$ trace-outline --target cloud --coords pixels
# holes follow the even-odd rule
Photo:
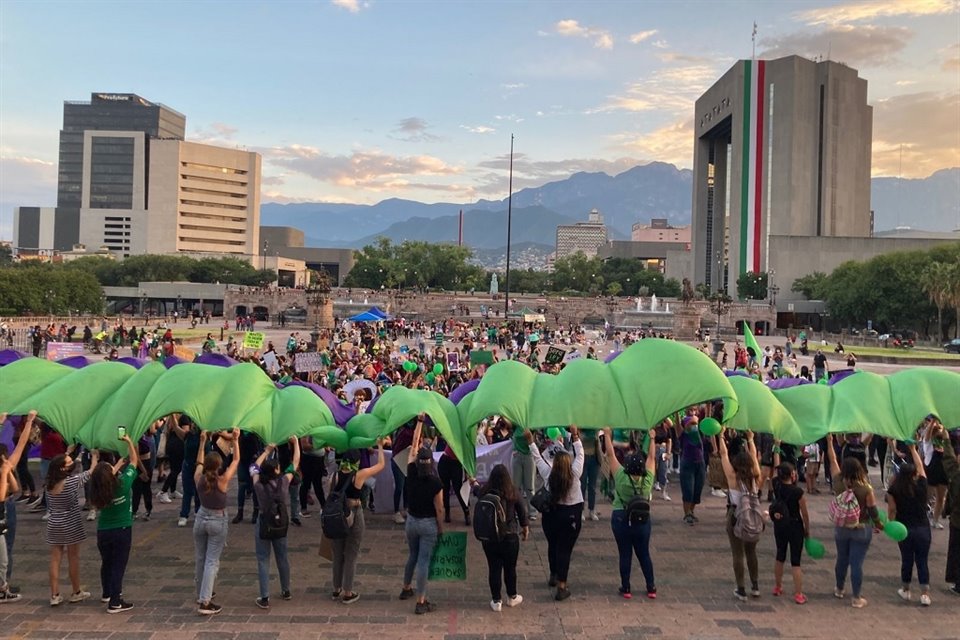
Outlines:
[[[358,13],[361,9],[361,3],[357,0],[331,0],[331,4],[340,8],[342,8],[352,13]],[[367,4],[365,2],[362,7],[366,8]]]
[[[460,128],[465,130],[471,133],[480,134],[494,133],[497,130],[489,126],[481,125],[474,126],[464,125],[460,125]]]
[[[424,119],[417,117],[409,117],[399,121],[392,137],[409,142],[431,142],[439,140],[439,137],[428,132],[429,125]]]
[[[653,46],[657,48],[664,49],[668,48],[669,46],[666,40],[662,39],[658,39],[652,43]]]
[[[509,122],[520,123],[525,119],[515,114],[507,114],[505,115],[495,115],[493,119],[500,121],[505,121]]]
[[[716,68],[708,63],[678,67],[667,67],[657,70],[647,79],[628,85],[622,94],[609,96],[604,104],[587,110],[587,114],[621,111],[643,112],[650,111],[665,111],[675,114],[692,112],[695,101],[710,84],[715,81],[717,74]]]
[[[955,72],[960,71],[960,43],[957,43],[945,48],[946,49],[940,50],[947,56],[941,67],[942,71]]]
[[[700,56],[692,54],[685,54],[677,52],[665,52],[656,54],[656,57],[662,61],[668,63],[680,62],[690,64],[704,64],[724,60],[730,60],[729,58],[723,57],[716,57]]]
[[[797,32],[775,37],[761,39],[762,56],[772,58],[797,54],[812,59],[822,56],[859,68],[883,66],[894,61],[897,54],[905,48],[912,35],[911,31],[905,27],[862,25],[856,27],[849,25],[838,25],[833,27],[813,32]]]
[[[916,84],[918,82],[915,80],[897,80],[895,83],[896,86],[908,86]]]
[[[629,36],[629,41],[634,44],[640,44],[654,35],[658,33],[658,30],[652,29],[638,32],[633,34]]]
[[[823,8],[811,9],[795,14],[793,18],[811,25],[837,25],[881,18],[904,16],[924,16],[954,13],[957,8],[955,0],[867,0],[859,2],[854,2]]]
[[[234,126],[221,122],[214,122],[209,124],[206,128],[199,128],[195,130],[194,134],[189,141],[198,143],[229,147],[236,147],[237,143],[235,137],[239,130]]]
[[[349,155],[330,155],[316,148],[302,145],[290,145],[282,147],[263,148],[259,150],[268,164],[308,176],[322,182],[330,183],[343,187],[354,187],[372,190],[384,190],[392,182],[414,176],[452,176],[462,172],[461,168],[450,165],[438,158],[428,155],[406,156],[394,156],[378,150],[355,150]]]
[[[594,47],[607,50],[612,49],[614,42],[612,37],[609,32],[603,29],[581,25],[577,20],[571,19],[565,19],[557,22],[554,26],[554,30],[558,35],[566,37],[577,37],[593,40]]]
[[[18,154],[15,149],[0,149],[0,199],[5,205],[20,206],[52,206],[56,201],[57,177],[57,163]]]
[[[275,186],[284,185],[285,181],[283,177],[279,176],[261,176],[261,185],[270,186]]]
[[[516,83],[501,83],[500,87],[507,90],[517,90],[526,88],[527,87],[526,83],[518,82]]]
[[[611,139],[619,150],[629,153],[634,156],[647,160],[654,160],[672,163],[680,167],[688,168],[692,166],[693,141],[694,137],[693,120],[689,118],[684,118],[647,132],[627,132],[614,135]]]
[[[923,92],[901,95],[876,101],[874,105],[872,175],[897,176],[900,171],[900,154],[902,145],[902,168],[904,177],[925,177],[942,168],[958,166],[960,159],[960,129],[957,125],[957,115],[960,111],[960,92],[948,93]]]

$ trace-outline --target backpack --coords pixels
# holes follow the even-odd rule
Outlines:
[[[275,483],[271,482],[265,486],[266,503],[260,505],[259,536],[261,540],[273,540],[283,538],[287,536],[289,524],[289,517],[286,503]]]
[[[499,542],[503,540],[507,532],[508,525],[507,518],[503,502],[500,496],[493,492],[489,492],[479,498],[474,509],[473,527],[476,539],[485,542]]]
[[[751,543],[759,541],[761,535],[765,528],[765,522],[757,493],[741,485],[741,497],[735,513],[735,521],[733,529],[734,535],[744,542]]]
[[[624,507],[626,520],[629,526],[646,524],[649,520],[650,516],[650,503],[645,497],[639,494],[633,478],[627,475],[631,482],[631,486],[633,490],[633,495],[626,503]]]
[[[768,514],[775,527],[783,526],[790,523],[790,515],[788,506],[782,495],[782,486],[779,482],[775,484],[774,496],[774,500],[768,508]]]
[[[330,493],[321,512],[321,527],[324,536],[332,540],[343,539],[347,537],[353,525],[354,517],[353,511],[347,504],[346,489],[353,481],[356,474],[352,473],[347,476],[340,478],[335,490]]]
[[[859,524],[861,511],[859,502],[853,490],[848,488],[836,496],[829,506],[830,516],[835,526],[840,527],[854,527]]]

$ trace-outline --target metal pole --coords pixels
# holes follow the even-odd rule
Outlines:
[[[512,173],[514,140],[514,134],[511,135],[509,170],[508,189],[508,208],[507,231],[506,265],[505,280],[505,288],[504,319],[506,320],[509,309],[510,283],[510,266],[511,244],[512,210]]]

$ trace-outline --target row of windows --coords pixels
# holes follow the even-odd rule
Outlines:
[[[240,222],[245,223],[247,219],[244,217],[239,217],[224,215],[216,215],[182,211],[180,213],[181,218],[188,219],[202,220],[225,221]]]
[[[130,237],[130,231],[106,230],[104,232],[104,236],[121,236]]]
[[[247,207],[243,205],[230,205],[215,203],[211,203],[202,201],[181,199],[179,204],[184,205],[201,206],[211,208],[218,208],[241,211],[245,211]]]
[[[178,239],[181,242],[190,242],[204,244],[215,244],[230,247],[237,247],[242,249],[247,244],[243,241],[224,240],[208,238],[197,238],[186,236],[179,236]]]
[[[236,229],[214,226],[180,224],[179,227],[182,230],[207,231],[244,235],[246,234],[246,229]]]
[[[225,174],[246,175],[248,172],[244,170],[205,164],[200,163],[186,162],[181,161],[181,167],[188,168],[194,168],[207,170]]]
[[[237,186],[246,188],[247,182],[245,181],[233,180],[218,178],[214,178],[201,175],[181,173],[180,176],[182,180],[192,180],[214,184],[221,184]]]
[[[220,191],[205,189],[201,189],[190,187],[181,187],[181,192],[188,193],[204,194],[222,197],[229,197],[241,199],[246,199],[246,193],[239,194],[224,191]]]

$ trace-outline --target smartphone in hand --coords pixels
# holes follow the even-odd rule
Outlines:
[[[118,440],[123,440],[126,435],[126,427],[124,426],[118,426],[117,430],[118,432]]]

